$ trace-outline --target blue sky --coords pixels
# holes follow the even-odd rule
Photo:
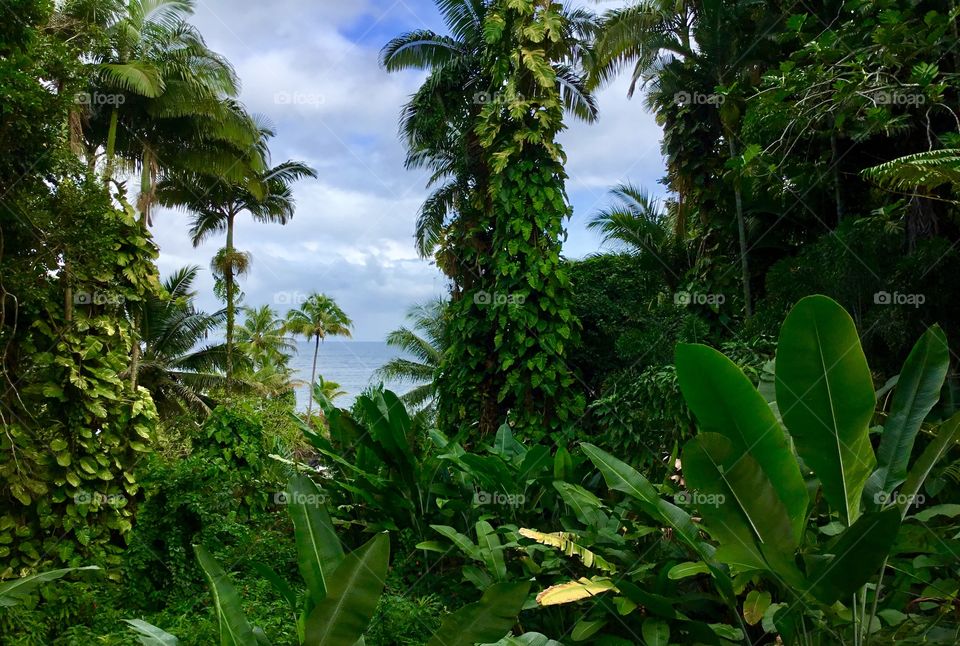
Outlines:
[[[355,340],[379,341],[401,323],[407,307],[446,291],[446,282],[434,266],[416,256],[412,238],[418,207],[427,194],[424,175],[403,169],[404,150],[397,136],[397,121],[402,105],[425,77],[416,71],[389,75],[378,67],[377,56],[382,45],[398,33],[420,28],[444,29],[435,5],[429,0],[272,0],[198,0],[195,21],[212,48],[230,58],[243,82],[241,98],[250,109],[269,118],[279,132],[271,147],[275,161],[303,159],[319,171],[319,179],[302,181],[294,190],[299,205],[294,220],[286,227],[240,222],[235,244],[253,256],[252,272],[242,280],[247,305],[269,304],[281,312],[313,290],[333,296],[355,321]],[[607,203],[607,188],[627,179],[657,192],[664,169],[659,150],[660,130],[638,99],[626,99],[626,81],[619,81],[599,94],[601,121],[592,125],[571,122],[561,139],[568,155],[568,190],[574,210],[564,254],[578,258],[600,250],[599,238],[584,228],[591,214]],[[203,267],[200,304],[208,310],[220,307],[212,296],[209,260],[224,241],[215,239],[194,250],[188,240],[189,215],[165,211],[156,220],[154,232],[161,249],[160,267],[164,276],[186,263]]]

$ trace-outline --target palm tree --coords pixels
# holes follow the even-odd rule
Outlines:
[[[226,59],[210,50],[195,27],[186,22],[194,10],[194,0],[142,0],[89,2],[84,0],[68,0],[61,5],[51,24],[66,40],[86,31],[104,33],[102,41],[93,41],[88,60],[91,74],[86,103],[77,106],[70,119],[74,148],[86,154],[90,168],[95,167],[98,150],[104,149],[104,181],[112,180],[118,158],[131,168],[141,170],[141,210],[147,220],[153,184],[162,165],[197,163],[197,153],[216,140],[240,146],[251,144],[256,133],[238,115],[230,98],[237,95],[238,83],[234,70]]]
[[[222,310],[213,314],[207,314],[196,309],[193,303],[195,295],[193,287],[199,268],[194,266],[180,269],[163,282],[164,295],[148,294],[139,319],[139,331],[142,342],[142,356],[134,368],[137,372],[137,382],[149,390],[161,416],[168,417],[187,411],[209,414],[212,403],[209,392],[224,388],[225,378],[222,370],[225,364],[226,352],[222,344],[202,345],[205,339],[222,324],[225,314]]]
[[[353,322],[336,303],[333,299],[323,294],[312,293],[299,308],[288,312],[285,327],[286,331],[296,335],[305,337],[308,341],[314,339],[315,345],[310,382],[315,385],[317,365],[320,343],[329,336],[339,336],[350,337]],[[313,397],[309,397],[307,416],[311,420]]]
[[[676,110],[678,90],[690,94],[696,90],[712,91],[742,81],[749,87],[746,71],[752,68],[756,51],[782,14],[770,10],[759,23],[750,12],[757,4],[749,2],[721,2],[717,0],[639,0],[627,7],[610,10],[602,18],[590,59],[591,68],[590,87],[594,88],[606,82],[632,63],[630,96],[638,85],[651,85],[646,107],[657,110],[661,124],[669,120],[669,112]],[[752,315],[749,253],[744,200],[738,171],[732,173],[742,287],[746,316]],[[723,109],[715,118],[718,134],[728,149],[729,159],[736,160],[740,154],[738,139],[740,112],[735,109]],[[668,173],[674,186],[680,189],[680,200],[683,205],[688,183],[682,178],[681,164],[672,163],[668,154]],[[678,77],[688,79],[686,84],[671,87]],[[735,96],[726,96],[727,108],[733,108]],[[742,25],[751,25],[753,30],[745,31]],[[688,82],[692,79],[698,80],[694,87]]]
[[[377,375],[385,380],[399,381],[416,384],[414,388],[401,398],[411,408],[422,408],[430,414],[435,406],[436,388],[434,381],[435,375],[441,364],[443,342],[445,330],[445,314],[447,303],[445,299],[437,298],[413,307],[406,314],[411,327],[402,327],[389,333],[386,340],[387,344],[413,357],[413,360],[401,357],[392,359],[377,371]]]
[[[249,358],[256,368],[262,368],[268,365],[285,365],[296,348],[291,338],[286,335],[283,319],[279,318],[270,306],[265,305],[258,308],[247,307],[243,308],[245,319],[236,332],[238,346]]]
[[[415,234],[418,252],[424,257],[438,255],[438,266],[455,281],[454,290],[467,274],[458,264],[458,245],[477,243],[477,234],[471,226],[471,211],[487,197],[486,188],[491,171],[482,160],[480,143],[473,129],[485,102],[499,99],[485,70],[486,42],[484,34],[485,18],[493,3],[489,0],[436,0],[451,35],[441,35],[429,30],[411,31],[391,40],[381,51],[381,65],[390,72],[408,69],[428,70],[428,77],[404,109],[401,118],[401,131],[408,147],[407,168],[425,168],[431,171],[430,186],[439,186],[422,207]],[[584,81],[574,70],[585,54],[583,44],[594,27],[592,13],[582,10],[566,13],[566,39],[555,46],[563,50],[565,61],[553,64],[561,96],[568,110],[584,120],[595,121],[597,109]]]
[[[671,202],[665,211],[660,202],[643,189],[627,182],[610,190],[613,201],[612,205],[598,212],[588,224],[588,228],[600,232],[605,242],[617,243],[647,260],[650,268],[661,273],[668,288],[676,289],[687,271],[695,265],[694,237],[681,225],[677,224],[679,219],[677,205]]]
[[[223,277],[227,313],[226,320],[227,372],[228,383],[233,375],[233,352],[235,340],[236,276],[249,267],[250,260],[248,255],[236,249],[234,239],[235,223],[240,214],[247,213],[257,222],[287,224],[294,215],[295,203],[291,187],[294,182],[305,177],[317,178],[316,172],[303,162],[287,161],[263,172],[251,174],[245,181],[237,181],[232,178],[200,172],[176,171],[161,180],[157,188],[158,201],[165,206],[184,208],[195,215],[190,233],[195,247],[214,234],[226,233],[226,245],[215,260],[217,270]],[[269,128],[261,127],[261,136],[256,146],[246,152],[245,159],[268,159],[266,141],[275,134]]]
[[[326,380],[320,375],[313,387],[312,395],[313,399],[318,405],[322,405],[328,402],[333,402],[334,400],[347,394],[337,382]]]
[[[257,308],[246,307],[242,309],[246,317],[236,331],[236,346],[251,364],[250,374],[245,376],[264,394],[274,396],[289,392],[296,386],[295,371],[289,365],[289,360],[296,350],[296,346],[284,330],[284,322],[268,305]]]

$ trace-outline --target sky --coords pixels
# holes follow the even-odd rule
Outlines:
[[[389,331],[402,325],[408,307],[447,292],[447,282],[432,262],[418,258],[412,238],[419,207],[428,193],[425,174],[404,169],[404,150],[397,133],[400,109],[426,76],[417,71],[387,74],[378,64],[378,52],[387,41],[403,32],[423,28],[444,32],[443,22],[432,0],[197,0],[193,19],[211,48],[229,58],[242,82],[241,99],[251,111],[265,116],[278,131],[270,146],[274,164],[290,159],[305,161],[318,171],[318,180],[306,179],[295,185],[296,215],[286,226],[255,223],[244,217],[237,225],[235,245],[252,256],[252,271],[241,280],[245,306],[268,304],[282,314],[315,290],[333,297],[354,321],[354,340],[381,342]],[[627,180],[661,194],[659,182],[665,171],[659,145],[661,133],[652,116],[643,109],[640,96],[628,101],[625,78],[599,92],[600,122],[590,125],[570,120],[560,140],[568,156],[568,192],[574,211],[563,255],[576,259],[601,250],[600,237],[585,228],[592,214],[609,203],[608,188]],[[197,284],[199,305],[210,312],[221,307],[213,295],[209,261],[225,241],[214,237],[195,250],[188,239],[189,213],[163,210],[155,219],[153,231],[161,252],[159,263],[163,277],[186,265],[199,265],[203,270]]]

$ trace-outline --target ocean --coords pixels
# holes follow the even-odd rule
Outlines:
[[[375,385],[381,381],[374,376],[375,371],[393,358],[404,356],[402,352],[392,348],[384,342],[362,342],[330,339],[321,343],[317,364],[317,374],[326,380],[337,382],[346,394],[336,399],[335,403],[342,408],[349,408],[355,400],[368,386]],[[296,379],[309,383],[315,343],[299,339],[296,343],[298,351],[291,361],[291,365],[297,372]],[[309,387],[305,385],[297,389],[296,393],[298,410],[306,410],[309,394]],[[415,384],[392,382],[384,382],[385,387],[400,395],[410,391]]]

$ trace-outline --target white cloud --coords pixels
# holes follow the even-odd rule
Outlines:
[[[445,291],[446,283],[436,268],[415,255],[412,236],[419,206],[426,195],[424,174],[403,169],[404,150],[396,132],[401,107],[422,81],[421,73],[386,74],[378,65],[379,48],[388,39],[405,30],[424,27],[439,28],[437,11],[430,0],[276,0],[268,3],[251,0],[201,0],[194,20],[211,46],[233,62],[243,83],[242,99],[253,111],[265,113],[279,130],[271,147],[274,160],[301,159],[318,169],[319,179],[300,182],[294,190],[299,208],[292,222],[285,227],[240,219],[235,244],[253,255],[252,273],[242,280],[247,304],[285,306],[278,294],[304,294],[315,290],[333,295],[355,321],[355,339],[381,341],[387,332],[401,324],[408,306]],[[626,100],[626,82],[621,80],[600,94],[601,122],[591,125],[576,123],[561,137],[569,158],[569,192],[576,211],[565,252],[576,257],[598,249],[597,237],[583,228],[587,218],[603,201],[608,187],[627,178],[654,190],[663,170],[658,148],[659,130],[638,99]],[[224,240],[214,239],[195,250],[188,240],[189,217],[183,213],[159,212],[154,232],[161,249],[160,267],[164,275],[188,263],[205,268],[198,284],[202,306],[211,310],[221,307],[213,297],[209,261]]]

